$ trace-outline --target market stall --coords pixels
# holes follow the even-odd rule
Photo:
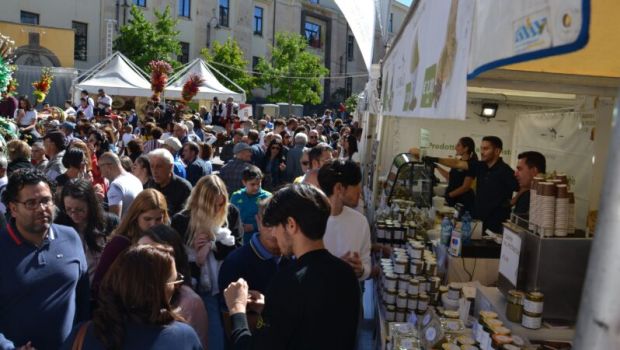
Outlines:
[[[474,59],[458,50],[480,50],[481,41],[471,40],[471,49],[457,45],[453,55],[471,63],[461,72],[469,76],[467,81],[448,76],[461,68],[457,65],[441,68],[446,41],[455,40],[449,25],[445,37],[437,40],[437,58],[429,58],[428,37],[442,37],[445,33],[426,35],[422,13],[414,8],[408,17],[409,21],[418,21],[417,26],[403,26],[384,62],[380,91],[380,112],[363,115],[362,123],[374,122],[375,133],[368,135],[365,159],[371,165],[365,174],[365,193],[369,207],[368,216],[378,243],[393,246],[394,252],[390,258],[376,257],[384,272],[377,288],[377,309],[384,338],[393,348],[496,349],[522,349],[533,343],[572,340],[592,240],[589,236],[594,230],[592,215],[597,209],[610,134],[613,100],[619,85],[620,70],[613,69],[612,79],[598,77],[594,68],[575,74],[570,63],[555,66],[549,73],[539,73],[534,63],[482,72],[506,64],[556,54],[551,51],[529,55],[522,51],[515,56],[488,57]],[[429,173],[427,164],[409,154],[410,147],[422,148],[423,153],[437,157],[454,156],[454,145],[461,136],[470,136],[479,145],[484,135],[497,135],[504,141],[503,160],[514,168],[519,153],[528,150],[541,151],[547,158],[547,175],[538,183],[545,183],[545,206],[537,209],[535,200],[530,203],[531,209],[545,215],[531,223],[515,217],[501,236],[486,236],[475,221],[463,220],[463,212],[440,203],[445,186],[435,183],[429,195],[427,184],[435,181]],[[453,3],[443,8],[445,18],[457,18],[457,30],[467,24],[478,40],[484,36],[477,21],[486,2],[477,2],[476,9],[461,9],[453,14]],[[418,284],[429,298],[432,312],[402,306],[422,296],[402,292],[419,278]],[[589,2],[572,2],[570,11],[564,8],[555,9],[581,24],[589,22]],[[562,50],[584,47],[583,32],[575,31]],[[417,2],[419,11],[442,11],[429,2]],[[446,241],[441,240],[442,223],[446,219],[452,223]],[[484,44],[493,48],[496,37],[503,29],[498,27]],[[474,11],[474,25],[461,19],[465,11]],[[429,257],[437,269],[437,274],[426,274],[426,267]],[[511,48],[502,46],[498,52],[526,50],[524,46],[515,45]],[[537,12],[533,10],[526,16],[534,24]],[[461,235],[466,231],[472,235],[467,244]],[[484,109],[489,105],[495,108],[491,116]],[[430,329],[433,336],[431,342],[426,338]],[[436,276],[441,281],[438,286],[433,285]],[[571,63],[584,60],[578,55]],[[404,48],[400,38],[407,38]]]
[[[227,97],[232,97],[234,101],[240,103],[245,101],[245,92],[237,85],[238,91],[233,91],[225,87],[217,78],[213,73],[215,69],[211,67],[202,59],[196,57],[196,59],[177,71],[170,79],[165,91],[165,97],[172,99],[180,99],[184,83],[187,81],[192,74],[201,76],[204,80],[204,84],[200,87],[194,99],[201,101],[200,104],[210,102],[215,96],[221,101],[226,101]],[[229,79],[220,74],[225,80]]]
[[[116,52],[104,60],[87,71],[78,76],[73,82],[73,93],[74,99],[79,100],[79,94],[82,90],[86,90],[90,93],[94,93],[99,89],[104,89],[108,95],[115,96],[150,97],[152,93],[149,82],[147,78],[147,74],[138,67],[120,52]]]

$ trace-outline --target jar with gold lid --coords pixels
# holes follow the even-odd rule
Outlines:
[[[387,305],[386,308],[386,320],[389,322],[395,322],[396,318],[395,314],[396,310],[395,306],[393,305]]]
[[[521,324],[523,327],[536,330],[536,329],[540,329],[542,324],[542,313],[537,314],[528,312],[524,310],[523,312]]]
[[[386,297],[385,302],[390,305],[395,305],[396,303],[396,297],[397,293],[395,289],[388,289],[385,295]]]
[[[428,308],[429,301],[430,299],[428,295],[426,294],[420,294],[418,297],[418,301],[417,310],[420,312],[426,312],[426,311]]]
[[[414,311],[417,309],[418,303],[418,295],[416,294],[409,294],[408,297],[407,305],[407,309]]]
[[[408,294],[413,295],[418,295],[419,293],[419,282],[416,277],[411,277],[409,280],[408,290]]]
[[[405,322],[407,313],[406,309],[402,308],[396,308],[396,314],[395,312],[396,318],[396,322]]]
[[[523,292],[516,290],[510,290],[507,297],[506,316],[509,321],[517,323],[520,323],[521,321],[523,309],[523,301],[525,296]]]
[[[523,311],[526,311],[531,314],[542,314],[543,310],[544,302],[544,297],[543,293],[539,292],[529,292],[525,295],[525,299],[523,305]]]
[[[449,288],[448,294],[448,298],[452,300],[456,300],[460,299],[460,296],[462,291],[462,287],[460,284],[454,283],[450,283]]]
[[[401,292],[397,295],[397,299],[396,304],[397,308],[405,309],[407,308],[408,298],[406,293],[402,292]]]

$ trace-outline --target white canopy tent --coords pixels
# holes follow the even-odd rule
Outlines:
[[[221,101],[231,96],[237,102],[245,102],[246,96],[244,90],[213,67],[200,58],[197,58],[189,63],[171,77],[168,85],[165,90],[165,98],[181,98],[181,94],[183,86],[191,74],[200,74],[205,81],[204,85],[200,87],[195,99],[202,100],[209,100],[217,97]],[[232,91],[221,84],[212,71],[216,72],[222,77],[236,86],[239,92]]]
[[[78,95],[81,90],[87,90],[91,93],[103,88],[108,95],[117,96],[127,96],[150,97],[153,93],[151,90],[148,75],[120,52],[116,52],[76,78],[73,82],[74,95]]]

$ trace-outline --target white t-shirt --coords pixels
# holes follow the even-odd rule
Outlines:
[[[367,220],[363,215],[351,208],[344,206],[341,214],[337,216],[330,216],[328,220],[325,234],[323,239],[326,249],[333,255],[339,258],[350,252],[358,252],[364,268],[364,272],[359,280],[364,280],[369,277],[371,270],[371,259],[370,252],[371,248],[370,235],[370,228]]]
[[[128,133],[124,133],[122,137],[123,146],[126,147],[128,146],[128,143],[136,138],[135,135]]]
[[[121,218],[123,217],[133,201],[142,190],[143,188],[141,181],[132,174],[125,172],[120,175],[111,183],[107,194],[108,198],[108,202],[110,206],[115,205],[121,205]]]
[[[37,112],[35,110],[31,110],[29,111],[25,111],[25,114],[21,119],[19,123],[20,124],[19,126],[23,127],[31,125],[34,120],[36,120],[37,116]]]
[[[111,97],[107,95],[103,95],[105,96],[99,96],[98,99],[98,108],[104,108],[111,107],[113,101]],[[108,106],[105,106],[106,105]]]

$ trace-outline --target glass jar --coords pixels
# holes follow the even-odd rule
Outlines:
[[[534,314],[536,313],[530,313],[524,310],[523,312],[521,324],[523,327],[536,330],[536,329],[540,329],[542,324],[542,313]]]
[[[526,311],[531,314],[542,314],[543,310],[544,302],[544,297],[543,293],[537,292],[530,292],[525,295],[525,299],[523,305],[523,311]]]
[[[397,258],[397,259],[394,264],[394,272],[398,274],[402,274],[406,273],[406,269],[407,265],[408,262],[406,258]]]
[[[419,293],[419,282],[416,277],[412,277],[411,279],[410,277],[408,288],[408,294],[417,296]]]
[[[398,277],[394,274],[385,274],[385,289],[390,290],[390,289],[394,289],[394,291],[397,287],[397,279]]]
[[[517,323],[521,323],[523,308],[523,300],[525,296],[523,292],[515,290],[510,290],[507,297],[506,316],[509,321]]]
[[[425,268],[426,268],[425,271],[427,276],[436,276],[437,274],[437,265],[436,261],[427,261]]]
[[[393,305],[387,305],[386,308],[386,320],[389,322],[395,322],[396,318],[395,314],[396,310],[395,306]]]
[[[396,304],[397,308],[406,309],[407,307],[408,301],[407,294],[403,293],[405,292],[400,292],[397,296],[397,300]]]
[[[441,278],[436,276],[434,276],[428,278],[429,284],[429,291],[432,292],[437,292],[440,286],[441,282]]]
[[[417,309],[418,303],[418,295],[416,294],[409,294],[408,296],[407,309],[414,311]]]
[[[426,312],[428,308],[429,300],[429,296],[425,294],[420,294],[418,298],[418,302],[417,309],[419,312]]]
[[[396,301],[396,296],[397,294],[395,289],[388,289],[386,295],[386,303],[390,305],[395,305]]]
[[[413,259],[410,264],[410,273],[413,275],[421,275],[423,272],[424,263],[422,260],[418,259]]]
[[[409,284],[410,276],[405,274],[403,274],[399,276],[398,281],[398,287],[397,289],[399,293],[408,293]]]
[[[448,294],[448,298],[452,300],[456,300],[460,299],[460,297],[462,290],[462,286],[458,284],[454,283],[450,283],[449,288]]]
[[[396,308],[396,314],[395,312],[396,318],[395,322],[405,322],[406,316],[406,309],[400,308]]]

